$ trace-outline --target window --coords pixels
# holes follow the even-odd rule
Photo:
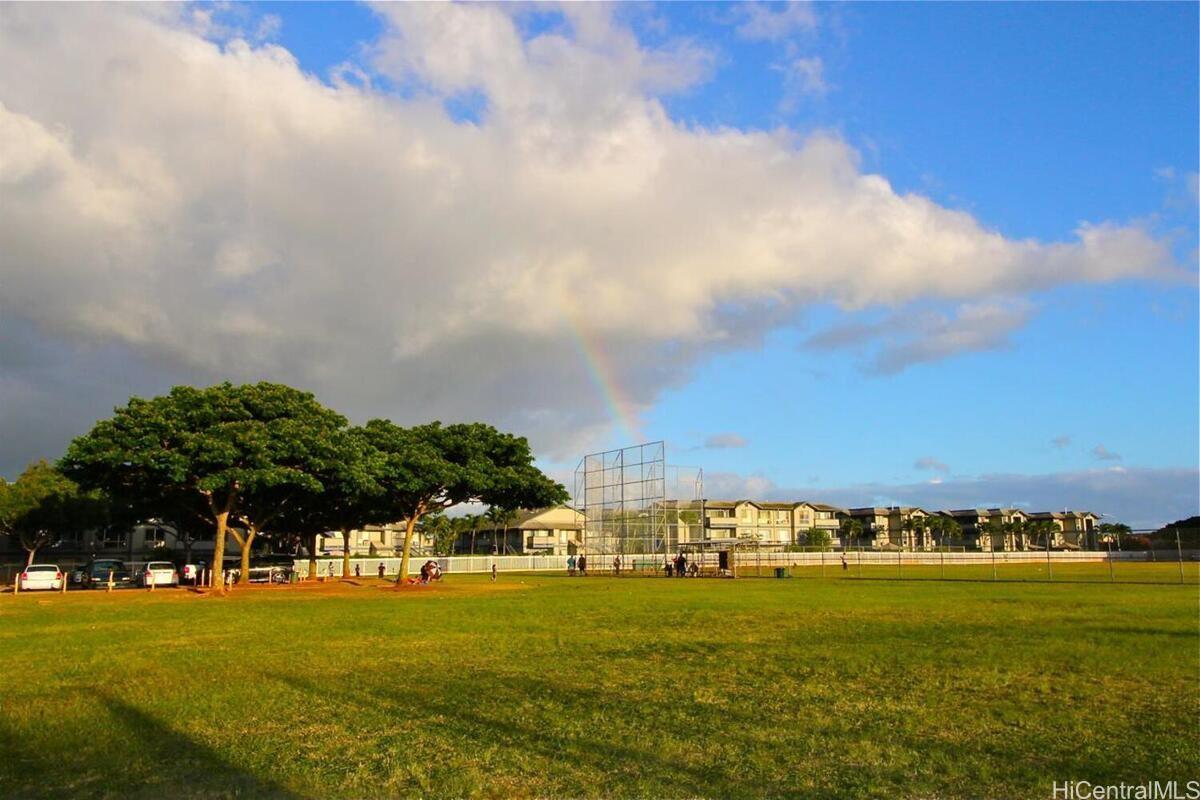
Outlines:
[[[122,529],[109,529],[102,533],[100,545],[103,548],[115,548],[127,546],[128,542],[127,530]]]
[[[150,527],[144,529],[143,536],[144,546],[158,548],[167,546],[166,531],[158,527]]]

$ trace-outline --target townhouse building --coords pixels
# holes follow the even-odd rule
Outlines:
[[[1050,547],[1065,549],[1081,549],[1096,548],[1099,543],[1098,533],[1099,515],[1089,511],[1076,511],[1066,510],[1061,512],[1039,512],[1028,514],[1027,519],[1031,522],[1039,521],[1051,523],[1054,527]]]
[[[837,543],[840,524],[839,515],[843,510],[834,506],[807,501],[787,502],[740,500],[705,500],[704,505],[706,538],[737,538],[756,541],[763,546],[780,547],[791,545],[803,545],[807,543],[809,531],[816,529],[827,532],[832,542]]]

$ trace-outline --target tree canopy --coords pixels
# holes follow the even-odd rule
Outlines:
[[[189,513],[202,517],[215,525],[214,569],[222,567],[225,535],[232,517],[250,526],[259,525],[283,503],[303,492],[318,492],[324,487],[317,476],[336,458],[336,438],[348,423],[343,416],[322,406],[312,394],[279,384],[263,383],[235,386],[228,383],[201,389],[185,386],[175,387],[166,395],[147,400],[135,398],[72,443],[60,464],[65,474],[85,487],[103,489],[138,506],[151,508],[169,498]]]
[[[388,421],[375,419],[363,426],[367,441],[381,454],[383,464],[380,476],[382,513],[394,520],[405,520],[406,530],[400,574],[407,574],[412,539],[416,525],[424,515],[464,503],[480,503],[507,509],[536,508],[565,502],[568,496],[564,487],[544,475],[533,463],[533,456],[526,438],[500,432],[490,425],[479,423],[442,425],[439,421],[406,429]]]
[[[66,531],[77,531],[104,523],[106,515],[104,499],[97,493],[82,493],[76,484],[54,467],[43,460],[29,465],[14,483],[8,483],[0,478],[0,533],[13,537],[27,552],[27,563],[32,563],[37,550],[52,544]]]

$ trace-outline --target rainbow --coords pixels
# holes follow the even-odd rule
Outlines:
[[[639,443],[643,441],[634,405],[625,394],[615,377],[616,372],[602,342],[589,328],[571,299],[564,296],[562,305],[571,339],[585,366],[590,379],[600,394],[611,416],[629,444]]]

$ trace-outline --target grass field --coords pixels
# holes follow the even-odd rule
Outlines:
[[[1168,586],[858,580],[684,580],[503,575],[498,583],[458,576],[430,589],[399,591],[374,584],[244,590],[222,600],[180,592],[0,596],[0,797],[133,796],[757,797],[764,796],[1051,797],[1052,781],[1085,780],[1105,784],[1200,777],[1200,641],[1197,586]]]

